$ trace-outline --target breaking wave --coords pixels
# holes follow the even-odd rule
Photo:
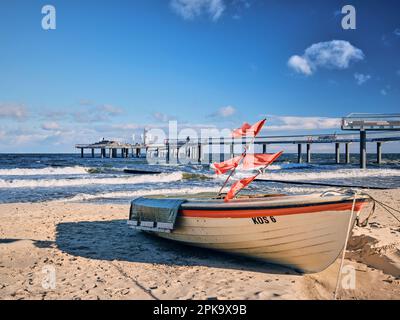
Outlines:
[[[149,176],[150,175],[124,176],[101,178],[91,178],[89,175],[87,178],[67,179],[28,179],[14,180],[0,179],[0,188],[24,188],[47,187],[63,187],[91,185],[124,185],[146,183],[155,183],[177,181],[182,179],[182,172],[176,172],[172,173],[165,173]]]
[[[341,169],[333,171],[322,171],[318,172],[314,171],[310,172],[305,171],[299,172],[269,172],[262,175],[260,177],[268,179],[293,181],[298,180],[318,180],[341,179],[361,178],[370,177],[387,177],[400,176],[400,170],[394,169],[369,169],[365,170],[355,169]]]
[[[135,198],[143,196],[155,195],[160,194],[166,195],[177,194],[181,195],[186,194],[198,193],[205,192],[218,192],[219,188],[218,186],[216,187],[201,187],[165,189],[140,190],[132,191],[108,192],[104,193],[92,194],[78,194],[66,200],[62,200],[62,202],[69,201],[82,201],[100,199],[105,199],[128,198]]]
[[[81,166],[75,166],[73,167],[55,167],[37,168],[27,169],[23,168],[5,169],[0,169],[0,176],[22,176],[45,175],[64,175],[83,174],[87,174],[90,168]]]

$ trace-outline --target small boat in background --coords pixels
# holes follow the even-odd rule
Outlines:
[[[148,174],[160,174],[163,172],[159,171],[142,170],[136,169],[124,169],[123,171],[124,173],[133,174],[141,174],[139,175]]]
[[[290,196],[280,195],[261,195],[249,196],[243,195],[229,202],[220,199],[210,198],[209,194],[192,195],[187,198],[157,196],[141,198],[132,201],[129,224],[133,228],[150,232],[159,236],[186,244],[228,252],[290,267],[305,273],[310,273],[322,271],[334,262],[344,247],[350,218],[352,226],[368,198],[364,196],[356,196],[352,193],[328,193]],[[171,219],[175,211],[176,217]]]

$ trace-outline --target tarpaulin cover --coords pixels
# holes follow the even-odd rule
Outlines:
[[[181,204],[187,200],[181,199],[169,199],[163,198],[161,199],[140,197],[136,199],[131,202],[130,216],[130,220],[135,220],[139,222],[143,221],[150,222],[162,223],[164,227],[173,230],[178,212]],[[168,227],[164,226],[168,225]]]

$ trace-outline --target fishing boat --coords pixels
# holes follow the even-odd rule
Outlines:
[[[259,194],[244,194],[240,192],[254,181],[264,170],[280,156],[282,152],[274,154],[247,154],[250,146],[246,145],[241,155],[220,163],[214,163],[212,167],[218,175],[229,173],[219,192],[215,194],[198,194],[183,196],[156,196],[139,198],[132,201],[128,223],[133,228],[153,233],[159,236],[186,244],[223,251],[263,260],[268,262],[287,266],[305,273],[319,272],[333,263],[345,247],[352,228],[368,198],[348,190],[305,195]],[[232,134],[233,138],[248,136],[255,138],[266,121],[264,119],[252,125],[244,123],[241,128],[234,130]],[[232,184],[228,192],[222,191],[240,164],[243,170],[258,170],[258,174],[238,180]]]
[[[209,194],[192,195],[185,198],[156,196],[140,198],[132,201],[129,224],[133,228],[147,231],[162,237],[190,245],[223,251],[290,267],[305,273],[321,272],[335,261],[344,247],[346,237],[367,200],[366,196],[355,196],[353,192],[334,193],[289,196],[281,195],[243,195],[229,202],[219,199],[212,199]],[[175,221],[171,218],[176,211]]]

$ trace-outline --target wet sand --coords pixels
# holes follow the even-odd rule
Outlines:
[[[317,274],[302,275],[290,269],[212,251],[184,246],[127,228],[126,222],[129,205],[96,204],[61,202],[40,203],[17,203],[0,205],[0,299],[332,299],[339,265],[339,260],[327,269]],[[355,268],[355,289],[341,289],[340,299],[400,299],[400,226],[397,221],[378,207],[367,228],[355,228],[349,242],[345,265]],[[400,208],[400,190],[368,192],[382,201],[396,208]]]

